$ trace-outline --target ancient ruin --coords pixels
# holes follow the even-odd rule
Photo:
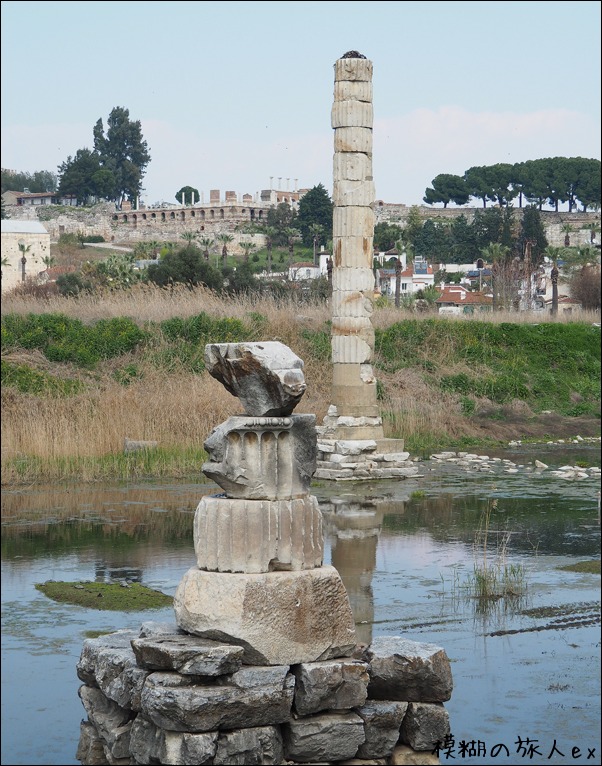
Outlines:
[[[374,295],[373,251],[375,190],[372,169],[372,139],[373,117],[372,94],[372,62],[356,51],[351,51],[335,62],[334,100],[332,110],[332,126],[334,130],[333,191],[333,259],[331,308],[332,318],[331,340],[333,369],[332,402],[320,431],[316,479],[351,480],[413,476],[419,472],[416,466],[410,462],[402,440],[385,439],[377,402],[377,383],[372,366],[374,351],[374,330],[371,319]]]
[[[353,51],[335,63],[335,230],[335,259],[333,279],[333,323],[334,401],[319,443],[314,414],[294,414],[306,388],[302,360],[280,342],[208,344],[205,348],[206,369],[240,402],[244,411],[214,428],[204,443],[209,458],[202,469],[224,492],[201,498],[194,517],[195,565],[184,574],[174,596],[175,624],[144,623],[139,631],[122,631],[85,642],[77,668],[87,720],[82,722],[77,758],[84,764],[259,764],[334,763],[439,764],[433,750],[450,735],[449,719],[443,704],[452,694],[450,662],[442,648],[393,637],[377,637],[360,644],[354,625],[368,615],[355,616],[343,581],[336,567],[324,564],[323,514],[310,490],[320,458],[331,478],[401,476],[414,473],[400,442],[384,439],[376,402],[376,383],[370,364],[375,341],[370,319],[373,282],[371,263],[373,224],[371,162],[371,63]]]
[[[175,624],[144,623],[140,631],[122,631],[85,642],[76,671],[83,684],[78,691],[88,717],[82,724],[77,757],[83,764],[268,764],[333,762],[381,758],[383,763],[439,763],[432,751],[449,733],[449,717],[443,705],[452,693],[450,662],[441,647],[390,637],[371,640],[369,645],[357,643],[355,620],[345,586],[336,568],[323,562],[322,514],[309,488],[316,465],[317,441],[314,416],[293,413],[306,388],[302,361],[281,342],[209,344],[204,351],[208,371],[241,401],[245,411],[213,429],[205,443],[209,458],[202,468],[225,492],[202,498],[193,519],[196,565],[183,575],[174,598]]]

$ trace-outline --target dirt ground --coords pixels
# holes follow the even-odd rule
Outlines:
[[[496,420],[481,414],[470,419],[471,426],[475,429],[471,435],[478,435],[497,440],[535,440],[542,441],[574,438],[578,436],[584,437],[595,437],[600,436],[600,418],[591,416],[573,417],[565,417],[554,413],[525,417],[517,413],[508,413],[504,420]]]

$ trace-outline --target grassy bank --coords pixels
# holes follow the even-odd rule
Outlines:
[[[182,477],[197,474],[204,459],[203,442],[212,428],[240,410],[239,402],[204,370],[204,343],[255,340],[281,340],[304,360],[307,391],[297,411],[315,413],[320,423],[330,403],[330,344],[328,304],[239,298],[227,301],[205,290],[141,288],[132,291],[77,299],[55,297],[43,302],[29,297],[4,297],[2,308],[2,484],[62,479],[100,480],[154,476]],[[600,328],[595,325],[596,317],[525,317],[521,315],[452,319],[406,314],[391,307],[377,307],[372,318],[376,333],[374,366],[377,374],[379,402],[387,436],[403,438],[410,452],[423,454],[429,450],[506,444],[509,438],[558,438],[599,435],[600,393]],[[124,455],[125,439],[157,441],[157,449]]]

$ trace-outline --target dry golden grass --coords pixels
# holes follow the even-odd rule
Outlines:
[[[140,374],[126,387],[111,379],[111,362],[106,363],[100,375],[69,370],[70,375],[86,377],[87,393],[69,398],[42,398],[20,394],[9,388],[2,392],[2,435],[1,450],[3,483],[12,479],[3,466],[23,456],[49,461],[81,457],[95,458],[123,452],[124,438],[157,441],[162,448],[201,448],[211,429],[241,410],[239,402],[208,374],[166,373],[138,359]],[[238,297],[230,301],[203,289],[176,288],[169,290],[140,285],[131,291],[78,298],[53,297],[43,301],[25,296],[7,295],[2,302],[2,313],[61,313],[87,323],[103,318],[130,317],[139,323],[160,322],[173,317],[187,318],[205,312],[214,318],[237,318],[248,322],[252,314],[265,316],[264,335],[256,340],[280,340],[304,360],[307,389],[298,412],[314,413],[321,424],[330,403],[331,364],[316,359],[302,335],[301,329],[324,330],[331,314],[328,304],[299,304],[294,301]],[[440,434],[448,438],[466,434],[466,422],[457,400],[429,387],[416,369],[403,369],[393,374],[378,373],[385,395],[381,403],[386,436],[401,437]],[[501,313],[471,318],[453,318],[449,321],[543,322],[598,321],[598,315],[576,314],[557,317]],[[405,318],[417,319],[417,315],[390,307],[375,307],[373,325],[382,329]],[[18,352],[10,361],[30,363],[53,374],[65,375],[65,365],[52,365],[37,352]],[[450,360],[438,357],[440,368]],[[447,372],[462,372],[455,366]]]

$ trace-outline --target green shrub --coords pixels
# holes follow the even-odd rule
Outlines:
[[[107,320],[100,320],[94,325],[88,326],[79,321],[60,314],[31,314],[24,316],[10,314],[2,317],[2,350],[13,347],[19,347],[29,349],[39,349],[49,360],[57,362],[71,362],[81,367],[92,367],[101,359],[107,359],[132,351],[147,338],[147,333],[141,329],[130,318],[115,318]]]
[[[39,372],[24,364],[16,365],[1,359],[0,363],[1,379],[2,386],[15,387],[22,393],[39,395],[68,396],[80,393],[84,388],[82,381],[57,378],[44,372]]]

